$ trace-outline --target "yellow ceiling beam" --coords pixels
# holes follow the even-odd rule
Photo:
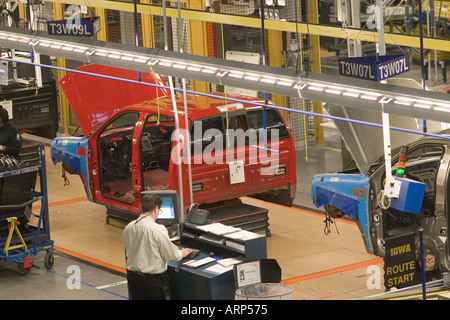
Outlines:
[[[378,42],[377,31],[353,29],[324,25],[289,22],[285,21],[265,20],[265,28],[268,30],[273,30],[304,33],[313,35],[371,42]],[[213,13],[201,11],[181,9],[181,18],[185,19],[234,25],[257,28],[261,28],[261,22],[259,18]],[[420,40],[419,36],[400,34],[385,32],[385,43],[387,44],[410,47],[420,47]],[[134,12],[134,4],[116,1],[94,0],[90,0],[89,6],[121,11]],[[450,51],[450,39],[444,39],[423,37],[423,43],[424,49],[444,51]],[[137,4],[137,13],[163,16],[163,7],[144,4]],[[52,0],[47,2],[70,4],[85,6],[86,0]],[[166,8],[166,17],[178,17],[178,8]]]

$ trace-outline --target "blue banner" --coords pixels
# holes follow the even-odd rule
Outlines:
[[[78,36],[82,36],[91,37],[96,35],[100,30],[100,21],[99,17],[93,17],[91,18],[70,19],[64,20],[59,20],[51,21],[47,22],[47,29],[49,35]]]
[[[339,59],[339,75],[346,76],[378,82],[406,72],[410,70],[410,63],[409,56],[405,55],[387,55],[385,56],[378,56],[347,58],[343,58]]]

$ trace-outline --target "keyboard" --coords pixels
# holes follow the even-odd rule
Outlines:
[[[193,251],[185,258],[191,259],[195,257],[200,251],[199,249],[190,249]]]

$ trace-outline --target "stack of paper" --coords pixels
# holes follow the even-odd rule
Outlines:
[[[248,231],[244,230],[242,230],[232,233],[226,235],[227,238],[234,239],[243,240],[243,241],[252,239],[260,237],[260,235],[253,232]]]
[[[196,227],[199,229],[203,231],[212,233],[218,235],[227,235],[241,230],[242,229],[230,226],[225,225],[221,223],[213,223],[207,225]]]
[[[215,261],[215,259],[211,257],[207,257],[199,260],[191,260],[182,264],[184,266],[191,268],[196,268],[209,263]]]
[[[235,264],[241,263],[241,262],[245,261],[244,257],[240,256],[236,256],[238,257],[231,258],[227,258],[219,260],[217,260],[218,264],[222,265],[223,267],[227,268],[234,265]]]

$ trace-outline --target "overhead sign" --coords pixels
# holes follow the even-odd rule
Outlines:
[[[385,289],[404,287],[410,285],[414,279],[415,269],[415,262],[416,258],[415,251],[416,251],[415,244],[415,233],[412,233],[385,239],[384,271]]]
[[[49,35],[76,36],[82,36],[91,37],[96,35],[100,30],[100,17],[88,17],[90,18],[69,19],[63,20],[47,21],[47,28]]]
[[[409,56],[405,55],[386,55],[384,56],[356,57],[352,58],[343,58],[339,59],[339,75],[346,76],[378,82],[406,72],[410,70],[410,63]]]

